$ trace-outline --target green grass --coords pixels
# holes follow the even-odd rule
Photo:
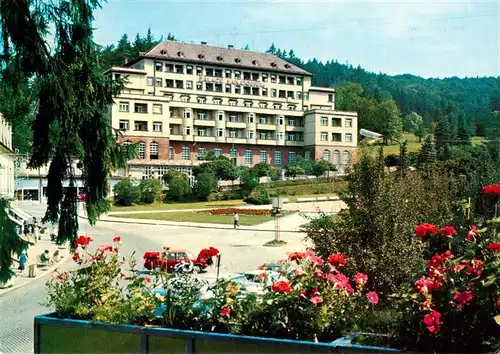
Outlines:
[[[333,193],[322,193],[320,194],[308,194],[304,195],[286,196],[286,197],[289,201],[290,202],[297,202],[297,199],[300,198],[308,198],[327,197],[338,196],[337,194]]]
[[[267,191],[270,196],[287,196],[290,200],[292,197],[295,201],[297,197],[310,197],[327,196],[337,194],[341,190],[346,188],[347,182],[343,180],[337,180],[337,181],[325,183],[317,183],[313,184],[309,183],[307,184],[286,186],[282,187],[266,188]]]
[[[114,215],[112,217],[142,219],[149,219],[166,221],[183,222],[208,223],[229,224],[233,224],[234,219],[232,215],[211,215],[207,213],[197,212],[188,212],[151,213],[125,214]],[[247,215],[239,214],[239,225],[251,226],[273,220],[275,217],[263,215]],[[285,215],[290,213],[285,212]]]
[[[177,202],[157,203],[142,205],[141,204],[129,206],[122,206],[112,205],[110,211],[145,211],[149,210],[153,211],[158,210],[162,210],[203,209],[212,209],[224,207],[232,207],[247,204],[240,200],[229,200],[231,201],[207,202],[206,201],[200,202]]]

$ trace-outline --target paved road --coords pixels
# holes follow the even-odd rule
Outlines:
[[[144,252],[154,250],[159,250],[162,245],[167,245],[178,248],[186,248],[196,254],[203,248],[209,246],[217,247],[221,252],[221,272],[230,272],[251,270],[263,263],[285,258],[287,252],[303,249],[302,234],[292,233],[282,233],[281,238],[287,241],[288,245],[278,248],[261,246],[275,236],[273,232],[239,232],[232,230],[218,230],[192,229],[179,227],[144,225],[123,224],[102,222],[91,228],[83,219],[80,224],[80,234],[86,233],[94,238],[94,242],[98,244],[111,242],[112,237],[118,235],[122,237],[123,245],[120,252],[124,255],[128,255],[135,251],[137,260],[142,264],[141,259]],[[27,353],[33,351],[33,320],[34,316],[48,312],[47,308],[42,305],[45,300],[45,283],[50,277],[50,274],[25,286],[0,297],[0,352],[11,353]],[[33,204],[23,204],[18,207],[38,217],[43,215],[45,205]],[[71,259],[59,268],[65,270],[74,267]]]

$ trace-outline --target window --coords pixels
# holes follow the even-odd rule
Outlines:
[[[304,154],[304,158],[307,162],[308,161],[311,159],[310,152],[311,151],[306,151]]]
[[[254,123],[254,116],[253,114],[249,114],[247,117],[247,123]]]
[[[276,135],[276,139],[277,141],[282,140],[283,140],[283,132],[277,132]]]
[[[169,152],[168,159],[170,160],[174,160],[174,150],[173,146],[169,146]]]
[[[296,84],[298,85],[302,85],[302,78],[298,77],[296,79]]]
[[[305,92],[304,92],[303,97],[305,101],[306,99],[306,102],[309,98],[309,93]]]
[[[332,141],[339,142],[343,141],[342,140],[342,134],[340,133],[332,133]]]
[[[147,113],[148,111],[148,105],[145,103],[135,103],[134,106],[134,112],[137,113]]]
[[[262,75],[262,80],[263,82],[267,82],[268,80],[268,74],[264,73]]]
[[[193,89],[193,81],[186,81],[186,88],[189,89]]]
[[[204,112],[198,112],[198,120],[206,120],[206,113]]]
[[[263,163],[267,162],[267,151],[265,150],[261,150],[260,153],[260,162],[265,162]]]
[[[206,148],[204,147],[198,147],[197,154],[197,159],[200,160],[204,160],[206,155]]]
[[[237,79],[241,79],[241,72],[237,70],[235,72],[235,78]]]
[[[296,152],[289,152],[288,159],[288,163],[294,163],[296,160]]]
[[[222,154],[222,149],[218,148],[215,148],[214,151],[215,157],[220,157]]]
[[[193,66],[191,65],[187,65],[186,68],[186,74],[191,75],[193,74]]]
[[[247,138],[249,139],[253,139],[254,137],[254,131],[252,130],[247,130]]]
[[[350,152],[346,150],[347,151],[343,151],[342,162],[345,165],[349,165],[350,163]]]
[[[342,122],[341,118],[332,118],[331,122],[331,126],[336,127],[340,127],[342,126]]]
[[[340,164],[340,151],[336,150],[335,149],[333,156],[333,163],[335,166],[339,166]]]
[[[282,164],[282,152],[280,151],[275,151],[274,154],[274,164],[279,166],[280,165]]]
[[[155,81],[155,86],[158,87],[162,87],[162,79],[160,78],[156,78]]]
[[[287,140],[290,141],[295,141],[297,140],[296,137],[295,133],[288,133],[287,136]]]
[[[291,126],[296,126],[296,120],[294,119],[288,119],[288,125]]]
[[[201,76],[203,75],[203,68],[201,66],[197,66],[196,69],[196,75]]]
[[[181,159],[184,160],[189,160],[190,158],[190,147],[186,146],[182,146],[181,153]]]
[[[352,127],[352,119],[348,118],[346,119],[345,120],[345,127],[350,128]]]
[[[159,148],[159,144],[156,142],[151,142],[150,145],[150,159],[156,160],[157,159],[158,159]]]
[[[277,97],[277,90],[275,89],[271,89],[271,96],[273,97]]]
[[[251,73],[249,72],[243,72],[243,79],[246,80],[250,80],[251,78]]]
[[[251,88],[249,87],[243,87],[243,94],[246,95],[250,95],[251,93]]]
[[[345,136],[345,142],[352,142],[352,134],[350,133],[346,133]]]
[[[266,139],[266,133],[264,132],[259,132],[259,139]]]
[[[241,86],[239,85],[235,85],[235,94],[240,94],[241,92]]]
[[[283,117],[279,117],[277,120],[277,124],[279,125],[283,125],[284,123],[284,119]]]
[[[203,90],[203,83],[201,82],[197,82],[196,85],[196,89],[199,90]]]
[[[148,126],[147,121],[134,121],[134,130],[137,131],[148,131]]]
[[[129,130],[129,121],[127,120],[120,120],[119,123],[119,129],[123,131]]]
[[[224,137],[224,130],[226,129],[222,128],[217,128],[216,131],[216,136],[219,137]]]
[[[184,66],[182,65],[175,65],[175,69],[174,72],[177,73],[183,73],[184,69]]]
[[[325,161],[330,161],[330,151],[328,150],[324,150],[323,153],[322,159]]]
[[[237,122],[238,120],[236,115],[232,115],[229,117],[229,121],[232,122]]]
[[[119,111],[122,112],[129,112],[129,102],[120,102],[119,105]]]
[[[327,126],[328,124],[328,118],[326,117],[321,117],[321,126]]]
[[[230,156],[232,159],[236,159],[238,155],[237,153],[237,149],[230,149]]]
[[[268,95],[268,90],[267,88],[263,88],[262,91],[262,96],[263,96],[267,97]]]
[[[322,132],[320,136],[320,140],[323,141],[328,141],[328,133],[324,132]]]
[[[162,105],[160,104],[153,104],[153,114],[162,114]]]
[[[219,121],[223,121],[224,119],[224,113],[222,112],[218,112],[217,116]]]
[[[231,84],[226,84],[225,87],[225,92],[227,93],[231,93]]]
[[[250,149],[246,149],[245,152],[245,164],[248,165],[252,165],[253,161],[253,151]]]
[[[277,82],[277,78],[276,75],[272,74],[271,77],[271,83],[276,83]]]
[[[165,64],[165,71],[168,72],[173,72],[174,68],[174,65],[172,64]]]
[[[232,138],[236,138],[237,136],[237,131],[235,130],[230,130],[229,132],[229,136]]]
[[[231,76],[232,70],[228,69],[226,69],[225,72],[225,77],[227,78],[231,78]]]
[[[186,126],[184,129],[185,133],[185,135],[190,135],[191,131],[191,127],[190,126]]]
[[[328,102],[333,102],[334,95],[332,94],[328,94]]]
[[[200,136],[206,136],[206,129],[204,128],[198,128],[197,131],[197,135]]]
[[[154,86],[154,77],[147,77],[147,86]]]
[[[162,130],[162,122],[153,122],[153,131],[157,132],[161,132]]]
[[[259,119],[259,123],[262,124],[268,124],[268,120],[267,117],[262,117],[262,115]]]
[[[300,100],[301,98],[302,100],[302,92],[298,91],[296,94],[296,98]]]
[[[190,119],[191,117],[191,111],[187,110],[184,110],[183,115],[184,118],[186,119]]]
[[[139,142],[138,147],[138,155],[140,159],[145,159],[145,152],[146,144],[143,142]]]

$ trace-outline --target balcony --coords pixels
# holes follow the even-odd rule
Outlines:
[[[291,132],[296,131],[300,132],[304,132],[304,126],[291,126],[287,125],[285,128],[285,129],[288,133],[289,131]]]
[[[242,129],[246,128],[246,123],[242,122],[226,122],[226,126],[229,128],[242,128]]]
[[[257,125],[257,129],[260,130],[270,130],[275,131],[277,128],[277,126],[273,124],[262,124],[258,123]]]
[[[194,136],[194,141],[197,142],[214,142],[216,141],[214,136]]]
[[[174,125],[182,125],[182,118],[175,117],[171,117],[170,119],[169,117],[169,123]]]
[[[215,125],[215,121],[213,120],[203,120],[195,119],[194,121],[194,125],[197,126],[201,126],[214,127]]]
[[[180,141],[184,140],[183,137],[183,135],[179,134],[170,134],[169,138],[171,139],[169,140],[173,140]]]
[[[294,141],[289,140],[285,141],[285,146],[303,146],[304,144],[304,142],[302,141]]]

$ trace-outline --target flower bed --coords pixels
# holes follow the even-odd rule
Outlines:
[[[265,209],[260,209],[240,208],[221,208],[217,209],[212,209],[199,211],[199,212],[204,213],[208,213],[212,215],[231,215],[235,213],[237,213],[241,215],[271,215],[271,210]]]

